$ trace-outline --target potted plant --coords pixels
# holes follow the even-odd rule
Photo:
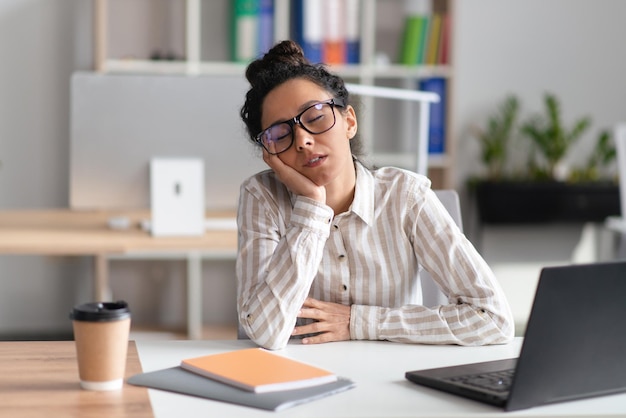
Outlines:
[[[534,115],[519,126],[515,125],[520,103],[512,96],[508,96],[501,104],[498,112],[489,117],[485,129],[475,129],[475,134],[482,147],[482,160],[487,168],[487,176],[473,179],[469,185],[475,196],[481,221],[491,223],[511,223],[561,221],[603,221],[608,216],[619,214],[619,189],[614,179],[607,176],[604,169],[615,160],[616,152],[608,131],[601,132],[593,150],[583,167],[569,170],[564,163],[565,157],[580,138],[590,128],[591,120],[587,117],[577,118],[570,127],[563,123],[559,101],[554,95],[548,93],[544,95],[545,114]],[[518,141],[526,141],[526,157],[524,170],[513,170],[507,155],[514,139]]]
[[[505,174],[509,145],[512,139],[513,132],[518,118],[519,104],[517,97],[509,94],[505,99],[496,113],[489,117],[485,130],[474,126],[474,133],[482,145],[481,159],[487,170],[486,178],[491,181],[501,180]]]
[[[552,180],[562,180],[564,176],[562,170],[558,170],[571,147],[589,127],[591,122],[589,117],[583,117],[576,120],[571,128],[563,125],[559,102],[553,94],[545,93],[544,100],[546,114],[533,116],[521,126],[520,130],[523,135],[530,139],[539,157],[540,161],[535,158],[531,161],[531,167],[534,171],[533,176],[537,178],[544,178]]]
[[[603,130],[599,135],[595,146],[585,165],[581,168],[573,170],[569,175],[570,182],[583,182],[606,181],[609,176],[602,170],[616,160],[617,155],[615,146],[608,130]]]

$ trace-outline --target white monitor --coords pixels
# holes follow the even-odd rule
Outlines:
[[[207,209],[232,209],[236,207],[241,182],[247,177],[266,168],[258,150],[246,137],[245,128],[239,117],[239,111],[249,85],[242,75],[221,76],[149,75],[128,75],[79,72],[73,75],[71,89],[71,132],[70,207],[74,209],[103,209],[150,208],[150,190],[149,167],[151,159],[157,157],[198,157],[204,159],[205,175],[205,200]]]

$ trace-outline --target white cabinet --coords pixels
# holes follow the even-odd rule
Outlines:
[[[94,9],[95,71],[111,73],[135,73],[204,75],[243,74],[246,64],[230,61],[232,0],[96,0]],[[452,65],[406,65],[397,63],[407,14],[412,2],[430,0],[359,0],[360,46],[360,60],[358,64],[334,65],[330,68],[351,83],[398,88],[417,89],[418,80],[429,77],[441,77],[446,79],[449,98],[452,81]],[[392,103],[388,100],[363,97],[359,112],[361,134],[371,161],[377,165],[395,165],[410,169],[416,168],[417,104]],[[428,156],[429,173],[435,188],[451,187],[454,150],[454,136],[448,120],[446,126],[445,152]],[[291,0],[274,0],[274,37],[276,41],[290,38]],[[453,16],[454,0],[431,0],[433,13],[438,10]],[[449,120],[449,99],[445,97],[446,113]]]

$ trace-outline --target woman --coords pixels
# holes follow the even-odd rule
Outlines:
[[[283,348],[291,336],[303,336],[304,344],[356,339],[385,340],[420,343],[475,345],[509,342],[514,332],[512,316],[504,295],[488,266],[461,232],[434,194],[426,177],[392,167],[370,171],[355,157],[357,118],[342,79],[329,73],[323,66],[310,64],[304,57],[301,48],[291,41],[283,41],[248,66],[246,76],[251,85],[241,111],[250,139],[262,149],[264,160],[271,169],[251,177],[242,184],[238,211],[239,245],[237,264],[239,322],[250,338],[261,346],[271,349]],[[432,308],[412,303],[419,293],[418,271],[420,266],[428,271],[449,300],[449,304]]]

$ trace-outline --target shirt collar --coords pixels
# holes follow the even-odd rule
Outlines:
[[[350,210],[362,219],[365,223],[370,224],[373,222],[374,216],[375,189],[374,184],[374,177],[371,171],[369,170],[361,163],[357,160],[355,160],[356,178],[356,185],[354,198]]]

